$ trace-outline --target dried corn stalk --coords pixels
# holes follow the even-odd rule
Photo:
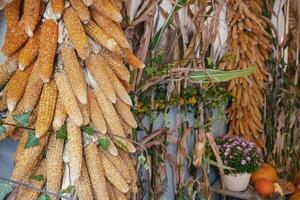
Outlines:
[[[264,100],[262,92],[265,86],[265,82],[268,75],[267,69],[265,62],[269,54],[268,53],[271,46],[270,41],[271,37],[265,30],[266,26],[266,22],[260,18],[261,12],[261,7],[257,8],[256,6],[259,1],[243,1],[231,0],[227,2],[227,20],[229,33],[228,36],[228,50],[227,54],[234,57],[234,59],[228,59],[223,65],[223,69],[228,70],[243,69],[251,66],[256,67],[256,72],[247,78],[239,78],[229,82],[228,90],[230,91],[233,97],[232,103],[228,110],[229,117],[231,121],[229,133],[242,136],[251,140],[255,140],[259,145],[264,146],[260,134],[263,128],[261,120],[261,115],[259,110],[263,104]]]

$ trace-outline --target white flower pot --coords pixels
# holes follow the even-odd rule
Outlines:
[[[250,173],[244,173],[240,174],[229,174],[224,176],[224,182],[226,189],[233,191],[242,191],[246,190],[249,184],[250,179],[251,175]]]

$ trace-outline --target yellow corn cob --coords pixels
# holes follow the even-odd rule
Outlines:
[[[105,62],[105,65],[103,65],[112,84],[117,95],[122,101],[131,106],[132,106],[132,101],[126,90],[113,71]],[[101,57],[101,56],[102,55],[98,56]],[[103,59],[104,61],[104,58]]]
[[[130,183],[131,179],[130,175],[129,170],[125,163],[120,156],[121,155],[113,156],[107,152],[103,151],[103,156],[104,156],[109,159],[109,160],[117,170],[127,183]]]
[[[57,16],[55,17],[60,18],[64,10],[65,5],[65,1],[63,0],[50,0],[51,6],[53,13]]]
[[[82,150],[82,139],[80,127],[76,126],[69,118],[67,121],[67,124],[68,140],[69,150],[69,154],[70,164],[69,162],[70,168],[70,177],[72,185],[79,179],[81,171],[82,159],[83,155]]]
[[[85,160],[83,160],[81,171],[81,173],[80,177],[75,183],[76,194],[77,194],[79,200],[94,200],[92,188],[92,186],[88,173],[87,168],[85,162]]]
[[[40,20],[39,18],[41,17],[40,13],[41,5],[43,2],[40,0],[24,0],[23,7],[23,14],[21,20],[22,21],[24,21],[24,27],[26,34],[30,37],[34,36],[33,35],[33,32],[35,29],[37,25]]]
[[[107,152],[113,156],[117,156],[118,154],[118,150],[117,148],[113,142],[108,135],[103,135],[99,134],[99,138],[102,139],[107,139],[109,142],[107,150]]]
[[[134,128],[137,128],[137,123],[130,109],[130,106],[129,106],[122,101],[121,99],[117,98],[116,104],[114,105],[116,110],[125,122],[130,126]]]
[[[135,148],[132,143],[125,139],[125,134],[124,132],[117,113],[112,104],[104,95],[100,88],[95,88],[94,93],[101,109],[108,127],[108,128],[114,136],[114,140],[118,143],[117,144],[124,148],[128,151],[133,153],[134,151],[135,153]]]
[[[0,112],[2,112],[6,110],[7,108],[7,103],[6,96],[4,95],[2,95],[0,99]]]
[[[126,134],[127,138],[131,138],[133,133],[132,128],[132,127],[127,124],[122,118],[121,116],[120,119],[123,129]]]
[[[31,175],[34,176],[43,176],[43,179],[41,180],[35,180],[28,177],[26,182],[30,185],[38,189],[42,189],[45,183],[47,177],[46,170],[46,161],[45,159],[36,164],[38,165],[34,171]],[[37,199],[40,193],[39,191],[34,190],[26,188],[21,187],[18,192],[16,199],[17,200],[25,200],[23,199],[30,200]]]
[[[98,85],[103,91],[105,95],[111,102],[115,103],[116,101],[116,94],[112,84],[104,67],[105,63],[106,64],[102,57],[99,57],[95,55],[90,55],[86,62],[86,64],[91,73]]]
[[[90,53],[90,49],[89,45],[88,40],[83,27],[79,18],[75,12],[73,8],[67,8],[65,12],[63,18],[68,34],[68,35],[80,58],[85,59],[87,58]]]
[[[39,67],[40,67],[38,62],[37,60],[34,64],[32,71],[28,79],[27,85],[23,96],[22,100],[24,107],[24,111],[26,112],[34,109],[38,101],[43,87],[43,83],[39,76]]]
[[[4,9],[4,13],[6,24],[7,30],[9,30],[14,27],[18,24],[20,18],[20,14],[21,0],[12,0]]]
[[[123,19],[121,14],[119,10],[111,4],[109,0],[94,0],[93,3],[93,7],[104,16],[111,19],[112,20],[118,23],[120,23],[122,20]]]
[[[125,80],[123,81],[129,82],[130,77],[130,73],[126,67],[123,63],[123,62],[122,58],[118,57],[106,50],[102,50],[104,51],[101,51],[101,55],[105,58],[105,60],[112,69],[117,76],[120,80]]]
[[[83,122],[83,118],[77,101],[67,77],[66,73],[63,71],[59,72],[58,71],[55,75],[56,84],[64,106],[66,110],[68,115],[77,126],[81,126]]]
[[[127,199],[124,193],[120,192],[117,188],[114,187],[112,188],[116,197],[116,200],[127,200]],[[128,191],[126,194],[129,193]]]
[[[35,31],[33,37],[28,40],[25,45],[20,51],[18,59],[19,61],[19,68],[20,70],[24,70],[26,66],[27,66],[31,63],[32,63],[35,58],[38,54],[39,44],[39,32],[37,31]]]
[[[45,147],[48,136],[48,134],[45,134],[44,136],[39,139],[39,141],[38,145],[35,146],[30,148],[25,149],[23,153],[21,155],[19,159],[19,162],[16,163],[12,174],[11,179],[17,181],[22,181],[23,178],[29,175],[39,161],[40,156],[43,151],[44,147]]]
[[[14,110],[17,104],[22,97],[24,93],[28,78],[33,68],[31,64],[31,66],[25,69],[24,71],[18,70],[16,72],[13,76],[9,81],[6,86],[4,90],[4,93],[6,97],[7,101],[7,106],[10,112]]]
[[[25,129],[21,128],[17,130],[21,132],[21,136],[19,141],[18,144],[15,154],[15,162],[18,162],[23,153],[25,149],[25,145],[27,141],[29,133],[29,131]]]
[[[119,154],[127,166],[128,167],[131,179],[130,186],[129,184],[130,188],[130,192],[135,193],[138,191],[137,184],[136,186],[137,179],[137,175],[135,171],[135,167],[131,159],[129,154],[123,151],[119,151]]]
[[[92,12],[92,16],[96,23],[109,35],[122,47],[125,48],[130,48],[130,46],[120,26],[116,24],[115,23],[115,22],[108,18],[102,15],[95,9],[93,9]]]
[[[55,113],[53,119],[52,126],[54,131],[58,131],[61,128],[65,121],[67,117],[67,113],[62,101],[61,97],[60,96],[59,94],[58,97],[56,104]]]
[[[91,120],[93,124],[97,131],[99,131],[104,134],[107,132],[107,127],[104,118],[103,114],[92,91],[89,90],[88,92],[89,106],[90,107],[89,109],[91,113]]]
[[[79,102],[79,104],[78,102],[80,108],[83,119],[83,121],[82,125],[85,126],[83,125],[88,125],[90,122],[90,113],[89,104],[87,103],[88,104],[83,104]]]
[[[96,199],[107,200],[109,200],[105,175],[103,164],[99,153],[97,147],[94,143],[90,143],[84,148],[84,152],[88,171],[90,176],[91,181],[94,191]]]
[[[93,1],[94,0],[83,0],[83,2],[87,7],[88,5],[88,7],[92,5]]]
[[[107,182],[107,187],[109,198],[111,200],[116,200],[117,199],[115,195],[113,187],[110,183],[110,182],[107,181],[106,184]]]
[[[88,23],[88,22],[90,19],[90,12],[87,6],[80,0],[70,0],[70,2],[76,13],[80,19],[84,24]]]
[[[120,0],[110,0],[111,4],[117,9],[120,11],[122,8],[122,1]]]
[[[84,73],[82,68],[79,63],[75,52],[72,48],[64,47],[63,47],[61,52],[62,58],[64,64],[68,79],[70,83],[74,93],[79,101],[83,104],[87,104],[87,86]]]
[[[4,63],[0,65],[0,86],[1,86],[7,82],[11,77],[17,68],[17,56],[16,54],[6,59],[5,63]]]
[[[25,32],[23,26],[24,28],[24,22],[20,21],[18,24],[13,27],[6,32],[4,44],[2,47],[2,51],[4,55],[9,56],[13,54],[27,41],[28,37],[28,36]]]
[[[56,52],[58,35],[58,28],[57,23],[53,20],[45,20],[41,26],[41,32],[39,36],[39,54],[38,58],[40,62],[40,71],[39,73],[42,80],[45,83],[49,82],[52,75],[53,70],[54,60]]]
[[[45,134],[51,126],[55,110],[56,103],[57,97],[57,88],[54,80],[51,81],[51,82],[44,84],[39,103],[39,105],[35,129],[36,137],[39,138]]]
[[[85,25],[84,26],[86,33],[98,43],[109,50],[119,55],[122,55],[122,51],[120,47],[116,41],[110,36],[101,28],[92,20],[91,20]]]
[[[56,136],[55,132],[52,132],[50,135],[47,147],[46,155],[47,165],[47,191],[53,192],[54,193],[58,193],[59,189],[60,189],[63,175],[63,158],[64,144],[64,140],[60,139],[57,139]]]
[[[106,156],[104,156],[102,151],[100,149],[99,153],[102,160],[103,166],[104,166],[105,176],[111,184],[123,193],[125,193],[129,191],[129,187],[124,178],[123,178],[119,172],[110,161]]]
[[[123,48],[122,51],[123,49],[124,57],[125,61],[133,67],[136,68],[144,68],[145,66],[143,62],[130,51],[130,49]]]

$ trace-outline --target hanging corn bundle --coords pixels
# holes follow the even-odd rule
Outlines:
[[[262,12],[260,4],[261,2],[257,0],[237,1],[239,0],[231,0],[227,2],[228,45],[227,58],[222,65],[222,69],[229,70],[244,69],[248,67],[255,67],[256,71],[250,76],[246,78],[238,78],[229,82],[228,89],[233,97],[233,99],[228,111],[230,123],[230,128],[229,133],[242,136],[256,142],[261,146],[265,146],[264,145],[261,139],[261,134],[263,127],[260,109],[263,105],[264,101],[263,92],[268,74],[267,68],[265,62],[269,54],[269,51],[271,47],[270,41],[271,37],[265,29],[266,27],[266,22],[260,18]]]
[[[132,128],[136,128],[137,124],[131,112],[132,101],[128,93],[129,83],[129,72],[124,61],[135,68],[145,67],[143,63],[131,52],[129,44],[121,28],[121,5],[119,1],[112,1],[70,0],[68,4],[63,0],[51,0],[46,2],[39,0],[14,0],[6,8],[4,12],[8,29],[2,51],[7,57],[6,61],[1,67],[0,84],[5,89],[1,96],[1,110],[8,110],[8,116],[4,123],[14,124],[12,128],[7,124],[1,126],[1,139],[18,135],[20,140],[15,159],[15,167],[13,171],[12,179],[32,183],[39,188],[43,188],[46,182],[46,189],[57,194],[64,186],[64,179],[70,171],[70,183],[74,188],[79,199],[107,199],[113,194],[119,199],[136,192],[136,174],[128,160],[128,153],[135,152],[135,148],[126,135],[132,133]],[[30,173],[34,176],[42,174],[45,178],[39,184],[29,179]],[[21,190],[18,195],[28,193],[28,196],[36,198],[40,193],[30,193],[26,190]],[[100,47],[96,52],[95,46]],[[33,130],[22,129],[28,127]]]

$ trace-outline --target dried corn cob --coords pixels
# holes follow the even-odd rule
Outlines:
[[[70,84],[67,78],[66,72],[62,71],[61,72],[57,72],[55,75],[56,84],[64,106],[68,114],[68,115],[77,126],[81,126],[83,122],[83,120],[79,106],[75,96],[73,92]]]
[[[103,151],[103,156],[104,156],[109,159],[109,160],[117,170],[127,183],[130,183],[131,179],[130,175],[129,170],[125,163],[120,156],[121,155],[113,156],[107,152]]]
[[[124,57],[125,61],[133,67],[136,68],[144,68],[145,66],[143,62],[130,51],[130,49],[127,49],[123,48],[122,51],[123,49]]]
[[[39,44],[39,31],[35,31],[33,37],[28,40],[25,45],[20,51],[18,59],[19,61],[19,68],[20,70],[24,70],[26,66],[27,66],[34,61],[34,60],[38,54]]]
[[[63,158],[64,144],[64,140],[56,138],[56,134],[53,131],[50,135],[46,153],[47,167],[47,191],[53,192],[54,193],[58,193],[59,189],[60,189],[63,175]]]
[[[95,88],[94,93],[101,109],[108,127],[111,132],[114,136],[114,140],[123,148],[127,148],[125,149],[130,152],[135,152],[135,148],[132,143],[125,139],[125,134],[124,132],[117,113],[112,104],[104,95],[100,88]]]
[[[95,9],[93,9],[92,12],[92,16],[96,23],[109,35],[122,47],[125,48],[130,48],[130,46],[120,26],[110,19],[102,15]]]
[[[19,141],[18,144],[15,154],[15,163],[19,161],[20,161],[20,159],[22,155],[25,150],[25,145],[28,139],[29,131],[25,129],[21,128],[17,130],[21,132],[21,136]]]
[[[132,128],[132,127],[127,124],[122,118],[121,116],[120,119],[123,129],[127,136],[127,138],[131,138],[133,133]]]
[[[81,174],[80,177],[75,183],[76,193],[78,197],[79,200],[94,200],[92,188],[92,186],[89,175],[87,169],[86,164],[84,159],[83,161],[81,170]]]
[[[106,133],[107,129],[107,128],[102,111],[101,110],[94,95],[90,89],[88,92],[89,105],[89,109],[91,113],[91,120],[93,124],[97,131],[99,131],[104,134]]]
[[[51,6],[53,12],[56,16],[56,18],[60,18],[64,10],[65,4],[65,0],[50,0]]]
[[[106,181],[105,176],[105,174],[102,161],[96,145],[92,143],[90,143],[84,148],[84,152],[88,171],[90,176],[91,181],[94,191],[96,199],[107,200],[109,200]]]
[[[94,0],[83,0],[83,2],[87,7],[88,5],[88,7],[92,5],[93,1]]]
[[[129,184],[130,188],[130,192],[135,193],[139,190],[138,189],[136,183],[138,179],[137,180],[137,175],[135,171],[135,167],[131,159],[129,154],[123,151],[119,151],[119,154],[127,166],[128,167],[131,179],[130,186]]]
[[[68,34],[69,37],[78,54],[82,59],[86,59],[90,53],[90,48],[88,42],[88,40],[83,27],[79,18],[76,14],[73,8],[67,8],[63,17],[63,18]]]
[[[111,184],[123,193],[125,193],[129,191],[129,187],[127,183],[123,177],[122,177],[120,173],[114,166],[106,156],[104,156],[102,150],[101,152],[101,149],[99,153],[102,160],[103,166],[104,166],[105,176]]]
[[[40,176],[43,178],[40,180],[35,180],[30,178],[27,178],[28,182],[28,184],[38,189],[42,189],[45,183],[47,175],[46,172],[46,160],[44,159],[37,164],[38,165],[34,171],[31,175],[34,176]],[[16,200],[20,200],[27,199],[25,200],[37,199],[39,195],[40,192],[35,190],[30,189],[21,187],[18,192],[16,199]]]
[[[6,96],[4,95],[2,95],[0,99],[0,112],[2,112],[6,110],[7,108],[7,103]]]
[[[116,200],[127,200],[127,199],[124,193],[120,192],[117,188],[113,187],[113,190],[116,197]],[[128,191],[126,194],[129,193]]]
[[[54,80],[53,80],[48,83],[44,84],[39,103],[38,113],[36,123],[36,125],[35,129],[36,137],[39,138],[45,134],[51,126],[55,110],[56,103],[57,97],[57,88]]]
[[[45,83],[49,82],[53,72],[53,67],[56,50],[57,46],[58,32],[58,28],[57,23],[53,20],[45,20],[41,26],[41,32],[39,36],[39,54],[38,58],[40,62],[40,71],[39,73],[42,80]]]
[[[0,86],[1,86],[7,82],[11,77],[17,68],[17,55],[12,55],[14,56],[9,57],[4,63],[0,65]]]
[[[24,70],[25,71],[17,70],[16,72],[13,76],[9,81],[4,89],[4,93],[6,97],[7,101],[7,106],[10,112],[14,110],[17,104],[22,97],[24,93],[28,78],[33,68],[31,64],[31,66]]]
[[[102,57],[99,57],[95,55],[90,55],[86,62],[86,64],[92,75],[99,86],[103,91],[105,95],[111,102],[115,103],[116,101],[116,94],[112,84],[104,67],[105,63],[106,64]]]
[[[12,29],[14,27],[18,24],[20,18],[20,14],[21,0],[12,0],[4,9],[4,13],[7,29],[8,30]]]
[[[20,21],[18,24],[13,27],[6,32],[4,45],[2,47],[2,51],[4,55],[9,56],[13,54],[27,41],[28,37],[28,36],[25,32],[23,26],[24,28],[24,22]]]
[[[80,127],[76,126],[72,121],[73,120],[68,119],[67,122],[68,141],[69,149],[69,154],[70,164],[69,162],[70,168],[70,178],[72,185],[79,179],[81,171],[82,159],[83,155],[82,150],[82,139]]]
[[[134,128],[137,128],[137,124],[133,115],[130,109],[130,106],[129,106],[122,101],[121,99],[117,98],[116,104],[114,105],[116,110],[125,122],[130,126]]]
[[[122,7],[122,1],[120,0],[110,0],[111,4],[117,9],[120,11],[121,11]]]
[[[109,181],[105,182],[107,183],[107,187],[109,198],[111,200],[116,200],[117,199],[115,195],[113,187],[110,183]]]
[[[123,62],[122,58],[118,57],[106,50],[102,50],[104,51],[101,51],[101,55],[105,58],[105,60],[112,69],[117,76],[120,80],[125,80],[123,81],[129,82],[130,74],[130,73],[126,67],[123,63]]]
[[[40,20],[39,18],[41,17],[40,13],[41,5],[43,2],[40,0],[24,0],[23,7],[23,14],[21,20],[22,21],[24,21],[24,29],[26,33],[29,37],[31,37],[33,36],[33,32],[35,29],[37,25]]]
[[[88,7],[80,0],[70,0],[70,2],[76,13],[80,19],[84,24],[88,23],[88,22],[90,19],[90,13]]]
[[[53,119],[52,126],[54,131],[58,131],[61,128],[65,121],[67,117],[67,112],[64,106],[61,98],[59,94],[58,97],[56,104],[55,113]]]
[[[112,20],[118,23],[120,23],[122,20],[123,19],[121,14],[118,9],[113,6],[110,2],[109,0],[104,0],[98,1],[100,0],[94,0],[93,3],[93,7],[104,16],[111,19]]]
[[[72,48],[64,47],[63,47],[61,52],[62,58],[64,64],[68,79],[70,83],[74,93],[79,101],[83,104],[87,104],[87,86],[84,73],[82,68],[79,63],[75,52]]]
[[[78,103],[80,108],[83,119],[83,124],[82,122],[83,127],[84,125],[88,125],[90,122],[90,111],[88,102],[87,104],[84,104]]]
[[[28,79],[27,85],[22,99],[24,107],[24,111],[26,112],[34,109],[38,101],[43,87],[43,83],[39,76],[39,66],[38,59],[34,64],[32,71]]]
[[[39,141],[38,145],[35,146],[30,148],[25,149],[23,153],[21,155],[19,159],[19,162],[16,163],[12,174],[11,179],[17,181],[22,181],[23,178],[29,175],[39,161],[39,158],[45,146],[48,136],[48,134],[45,135],[39,139]]]
[[[117,95],[122,101],[131,106],[132,106],[132,101],[126,90],[122,84],[114,73],[112,69],[105,63],[106,64],[102,66],[105,68],[105,69],[112,84]],[[101,57],[101,56],[102,55],[98,56]],[[101,59],[104,60],[104,58]]]
[[[92,20],[90,20],[84,27],[88,35],[92,38],[98,43],[109,50],[119,55],[122,55],[122,51],[120,47],[116,41],[110,36],[101,28]]]

